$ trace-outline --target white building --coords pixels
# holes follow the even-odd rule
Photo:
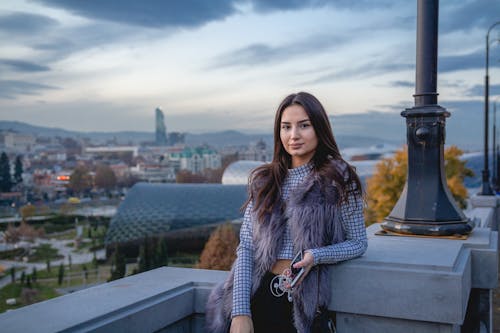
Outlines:
[[[35,145],[36,141],[35,137],[31,135],[10,132],[3,133],[4,142],[4,146],[7,150],[24,153],[32,151],[32,149]]]
[[[193,173],[201,173],[205,169],[219,169],[222,165],[221,155],[217,152],[211,149],[204,147],[200,147],[194,148],[186,147],[181,151],[167,153],[165,162],[176,171],[183,170],[188,170]]]

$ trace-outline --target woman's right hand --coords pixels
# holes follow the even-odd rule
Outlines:
[[[254,333],[253,323],[251,317],[243,315],[239,316],[237,316],[233,317],[231,322],[230,333]]]

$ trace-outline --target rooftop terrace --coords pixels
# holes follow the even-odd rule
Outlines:
[[[476,221],[476,228],[467,239],[439,239],[433,238],[376,236],[380,225],[373,225],[368,228],[369,248],[363,257],[332,266],[332,301],[328,308],[336,314],[338,333],[375,332],[492,332],[492,291],[497,287],[498,275],[498,237],[497,228],[499,199],[495,197],[475,196],[472,201],[474,208],[466,213]],[[163,267],[155,270],[132,276],[1,314],[2,332],[203,332],[205,304],[210,290],[215,284],[224,280],[228,272]]]

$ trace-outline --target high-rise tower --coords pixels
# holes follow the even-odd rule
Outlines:
[[[166,128],[164,120],[164,116],[163,112],[160,107],[157,107],[155,111],[156,115],[156,132],[155,141],[156,145],[163,146],[167,145],[167,139]]]

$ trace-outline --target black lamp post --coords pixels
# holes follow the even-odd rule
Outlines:
[[[499,171],[500,167],[499,162],[500,155],[499,154],[499,147],[497,143],[496,145],[496,109],[498,97],[497,97],[494,102],[494,116],[493,137],[493,160],[494,164],[493,177],[493,184],[495,192],[495,193],[500,190],[500,175]]]
[[[488,146],[488,138],[489,116],[489,35],[492,29],[496,26],[500,24],[500,20],[489,27],[486,37],[486,55],[485,70],[486,68],[485,77],[485,88],[484,97],[485,95],[484,108],[485,123],[484,134],[484,167],[482,171],[482,186],[481,195],[494,195],[489,180],[489,166],[488,155],[489,151]],[[492,148],[495,150],[495,147]]]
[[[492,132],[493,138],[492,152],[493,166],[492,178],[493,190],[495,193],[498,188],[497,186],[498,178],[497,168],[496,149],[496,101],[494,105],[493,122],[493,134]]]
[[[448,111],[437,104],[437,66],[438,20],[439,4],[438,0],[418,0],[417,32],[416,91],[414,95],[415,106],[402,112],[401,115],[406,118],[408,153],[408,177],[402,194],[389,216],[382,222],[381,227],[385,230],[403,234],[443,236],[468,234],[472,230],[472,226],[464,214],[457,206],[447,186],[444,170],[444,156],[445,118],[451,115]]]

